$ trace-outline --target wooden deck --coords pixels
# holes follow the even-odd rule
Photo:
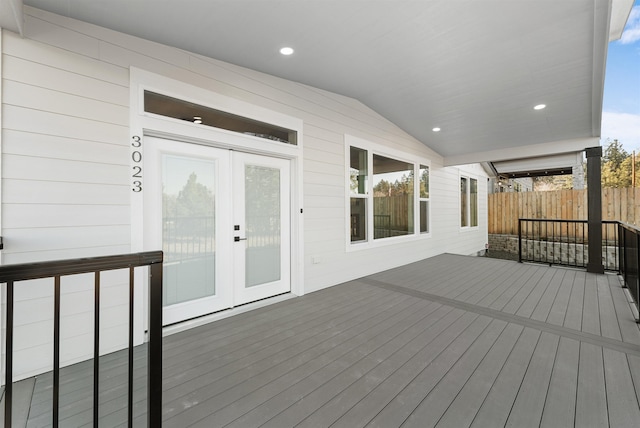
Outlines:
[[[582,271],[482,258],[442,255],[226,319],[165,338],[164,395],[164,427],[386,427],[632,427],[640,426],[640,332],[617,276],[588,274]],[[91,425],[91,361],[62,370],[61,426],[72,427]],[[120,353],[103,357],[101,426],[119,426],[124,423],[125,369]],[[24,406],[17,410],[28,427],[50,426],[51,376],[45,375],[19,383],[16,388]],[[136,392],[136,423],[144,423],[144,377],[140,375]],[[144,363],[145,349],[138,349],[136,360],[141,368]]]

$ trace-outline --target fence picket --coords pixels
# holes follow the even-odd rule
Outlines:
[[[496,234],[517,234],[518,218],[529,218],[575,220],[587,220],[587,194],[586,190],[564,190],[543,192],[503,193],[488,194],[488,221],[489,233]],[[602,188],[602,220],[617,220],[632,224],[640,224],[640,188]],[[562,225],[563,230],[566,225]]]

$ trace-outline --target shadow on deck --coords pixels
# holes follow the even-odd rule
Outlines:
[[[164,341],[164,427],[358,427],[367,426],[390,427],[527,427],[637,427],[640,420],[640,332],[616,275],[593,275],[583,271],[445,254],[166,337]],[[61,427],[91,426],[92,361],[64,368],[61,374]],[[122,426],[126,416],[126,357],[121,352],[105,356],[101,362],[101,426]],[[51,415],[51,374],[17,383],[16,410],[28,427],[49,426]],[[144,347],[137,348],[136,426],[144,424],[145,398],[144,366],[146,351]]]

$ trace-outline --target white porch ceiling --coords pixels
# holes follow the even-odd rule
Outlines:
[[[442,155],[448,165],[563,153],[598,145],[606,54],[609,34],[623,27],[634,0],[230,0],[24,0],[24,4],[302,83],[358,99]],[[294,54],[285,58],[278,51],[284,45],[296,49]],[[533,106],[544,102],[548,108],[534,112]],[[443,130],[434,134],[434,126]]]

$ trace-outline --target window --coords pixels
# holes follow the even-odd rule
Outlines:
[[[227,130],[288,144],[297,145],[297,131],[287,129],[229,113],[149,91],[144,91],[144,111],[193,123]]]
[[[478,227],[478,184],[477,179],[463,176],[460,179],[460,203],[461,227]]]
[[[471,227],[478,227],[478,196],[477,179],[470,178],[470,201],[471,223]]]
[[[413,212],[414,208],[414,165],[390,158],[373,154],[373,184],[374,202],[373,207],[374,239],[413,234],[414,228]]]
[[[368,176],[367,161],[367,151],[354,147],[350,147],[350,202],[351,242],[366,241],[367,237],[367,180]]]
[[[420,210],[419,208],[420,222],[420,233],[429,233],[429,167],[424,165],[420,165],[419,172],[419,202]]]
[[[460,180],[461,214],[461,227],[469,227],[469,204],[468,199],[469,188],[468,183],[469,179],[466,177],[461,177]]]
[[[415,163],[376,153],[371,150],[348,145],[349,167],[348,177],[349,193],[349,234],[351,243],[379,242],[389,238],[426,234],[430,232],[429,166],[422,163]]]

